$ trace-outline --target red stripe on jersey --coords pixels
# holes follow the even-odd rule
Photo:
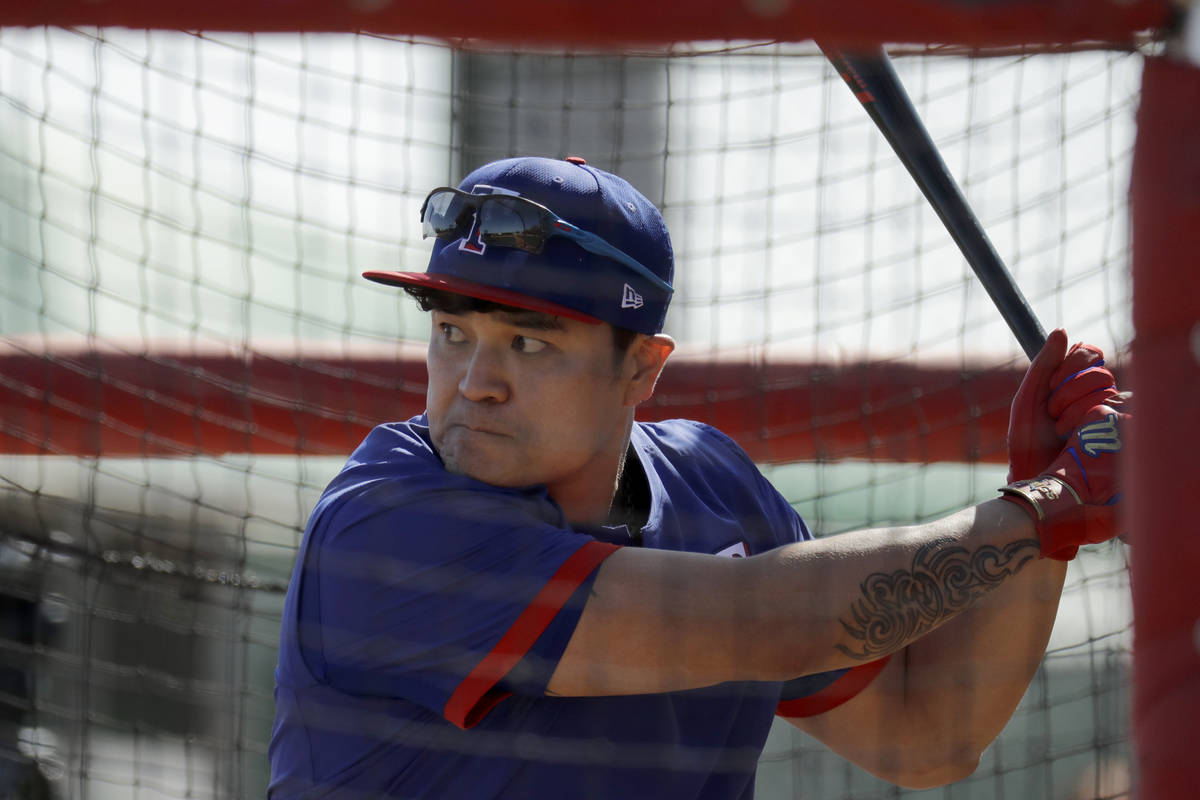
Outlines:
[[[495,685],[508,674],[533,645],[575,591],[600,563],[618,549],[618,545],[596,541],[591,541],[583,545],[561,565],[494,647],[459,685],[445,705],[443,715],[450,722],[462,728],[473,727],[509,693],[494,690]]]
[[[886,665],[892,656],[888,656],[861,666],[852,668],[828,686],[816,693],[802,698],[782,701],[778,704],[776,712],[779,716],[797,718],[813,716],[823,713],[843,704],[858,694],[870,684]]]

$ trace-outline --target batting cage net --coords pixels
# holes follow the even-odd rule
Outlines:
[[[264,795],[278,629],[284,590],[306,518],[322,488],[373,424],[421,412],[428,318],[397,291],[361,280],[364,269],[425,268],[418,209],[426,193],[490,159],[516,154],[575,155],[626,177],[663,210],[677,252],[677,294],[665,327],[681,346],[641,419],[686,416],[715,424],[740,442],[821,537],[867,526],[927,520],[992,496],[1004,481],[1007,410],[1026,358],[904,169],[815,45],[728,41],[608,50],[491,47],[477,43],[363,34],[213,33],[29,27],[0,29],[0,568],[0,740],[5,778],[28,798],[238,798]],[[1126,197],[1143,56],[1136,48],[1043,47],[974,54],[948,47],[893,48],[893,61],[949,165],[1043,324],[1103,347],[1119,373],[1131,338]],[[894,788],[849,765],[788,725],[777,724],[759,765],[758,797],[1114,798],[1128,794],[1130,611],[1125,547],[1103,544],[1073,562],[1050,649],[1021,707],[970,779],[926,794]]]

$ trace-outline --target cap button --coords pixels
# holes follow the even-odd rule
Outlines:
[[[587,163],[585,159],[581,157],[577,156],[567,156],[564,160],[570,163],[581,166]]]

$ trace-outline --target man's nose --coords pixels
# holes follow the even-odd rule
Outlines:
[[[466,364],[466,368],[459,382],[459,392],[466,398],[475,402],[504,402],[509,396],[509,384],[503,361],[503,355],[495,352],[493,348],[477,347]]]

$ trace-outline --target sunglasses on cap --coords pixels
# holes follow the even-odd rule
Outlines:
[[[533,201],[515,195],[497,194],[471,194],[449,187],[433,189],[421,207],[423,238],[433,237],[451,239],[477,236],[483,244],[514,248],[533,254],[541,254],[548,238],[558,236],[571,240],[587,251],[609,258],[628,267],[661,290],[673,293],[673,287],[638,261],[598,236],[583,230],[560,218],[547,208]]]

